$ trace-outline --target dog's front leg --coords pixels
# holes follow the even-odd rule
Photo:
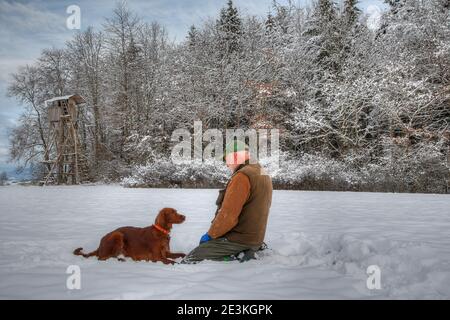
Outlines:
[[[182,253],[170,253],[170,251],[167,255],[168,258],[176,259],[178,258],[182,258],[186,256],[186,254]]]
[[[161,261],[165,264],[175,264],[175,261],[168,259],[169,258],[173,258],[168,250],[162,250],[161,253]]]
[[[166,258],[162,258],[161,261],[165,264],[172,264],[172,265],[176,263],[176,262]]]

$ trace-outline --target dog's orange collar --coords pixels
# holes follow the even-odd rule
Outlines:
[[[167,230],[156,224],[152,225],[158,230],[167,235],[171,234],[169,233],[171,232]]]

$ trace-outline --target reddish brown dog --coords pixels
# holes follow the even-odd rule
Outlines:
[[[174,264],[176,261],[170,260],[186,256],[182,253],[171,253],[169,245],[170,238],[169,234],[173,224],[179,224],[185,221],[185,216],[177,213],[176,209],[168,208],[163,208],[159,213],[155,221],[154,225],[142,228],[128,226],[119,228],[105,235],[101,240],[98,249],[87,254],[82,253],[82,248],[75,249],[73,253],[87,258],[93,256],[97,256],[99,260],[105,260],[113,257],[117,258],[121,261],[125,261],[118,256],[130,257],[136,261],[142,260],[155,262],[160,260],[165,264]]]

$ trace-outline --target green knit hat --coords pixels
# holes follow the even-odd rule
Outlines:
[[[226,158],[228,154],[241,151],[248,151],[249,149],[247,145],[243,142],[239,140],[233,140],[233,141],[227,144],[224,151],[224,158]]]

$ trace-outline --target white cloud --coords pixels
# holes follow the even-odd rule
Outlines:
[[[14,34],[25,32],[35,34],[45,32],[50,32],[54,33],[64,31],[65,27],[65,17],[36,7],[32,2],[25,4],[17,2],[9,2],[2,0],[0,3],[0,26],[4,30],[3,33],[11,33],[12,30]]]
[[[65,18],[64,11],[60,14],[53,13],[47,9],[37,6],[38,2],[23,3],[0,0],[0,84],[8,80],[9,74],[16,71],[18,66],[30,63],[37,58],[41,50],[46,47],[62,45],[66,39],[70,38],[71,32],[65,28]]]

